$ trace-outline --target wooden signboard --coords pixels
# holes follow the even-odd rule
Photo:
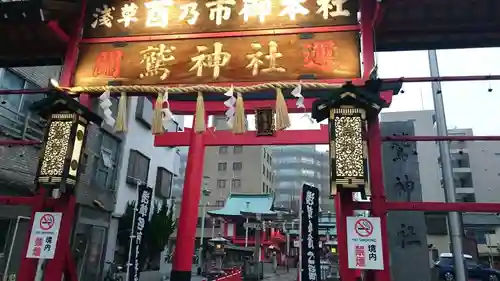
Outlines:
[[[268,30],[284,28],[313,27],[347,25],[357,25],[358,0],[134,0],[130,1],[116,0],[92,0],[88,3],[84,29],[84,37],[88,38],[162,34],[183,34],[228,31]]]
[[[357,32],[336,32],[334,33],[298,34],[270,36],[236,37],[201,39],[140,42],[129,43],[121,47],[111,44],[89,44],[81,46],[79,60],[75,75],[75,84],[81,86],[95,86],[106,85],[112,82],[119,82],[123,85],[192,84],[202,84],[218,82],[254,82],[277,81],[293,81],[309,79],[351,79],[360,77],[359,41]]]

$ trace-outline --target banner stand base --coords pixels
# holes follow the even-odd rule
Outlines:
[[[192,272],[190,271],[179,271],[173,270],[171,271],[170,280],[175,281],[190,281],[191,279]]]

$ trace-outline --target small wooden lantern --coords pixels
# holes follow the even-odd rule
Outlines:
[[[271,108],[263,108],[261,109],[257,109],[255,114],[256,118],[256,136],[273,136],[275,131],[274,110]]]

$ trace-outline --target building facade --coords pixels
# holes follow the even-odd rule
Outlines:
[[[452,159],[455,187],[460,200],[464,202],[498,202],[500,195],[500,190],[496,187],[496,183],[500,178],[500,142],[494,141],[472,141],[468,142],[461,141],[450,143],[450,150]],[[473,136],[473,129],[453,129],[449,131],[449,135]]]
[[[449,144],[457,202],[498,202],[500,197],[500,191],[496,186],[500,176],[500,143],[488,141],[454,141]],[[437,142],[417,142],[418,163],[422,190],[422,202],[445,202],[441,164]],[[477,253],[481,259],[491,256],[500,256],[496,248],[496,240],[500,235],[497,231],[499,222],[496,214],[472,214],[464,214],[463,221],[464,227],[477,243]],[[436,135],[435,119],[434,110],[425,110],[421,111],[414,111],[382,113],[381,122],[399,122],[412,121],[415,129],[415,135],[426,136]],[[428,243],[439,253],[450,251],[450,243],[447,234],[446,216],[428,213],[426,217]],[[447,134],[457,136],[473,136],[473,129],[468,128],[464,129],[449,129]],[[485,246],[487,237],[491,238],[495,245]],[[464,248],[472,248],[468,243],[469,239],[465,239]]]
[[[128,203],[135,201],[137,197],[137,183],[144,183],[153,188],[155,196],[155,200],[154,204],[160,204],[162,200],[170,199],[174,175],[178,174],[180,163],[180,154],[178,149],[165,147],[153,147],[154,137],[151,132],[151,127],[153,115],[153,105],[150,100],[144,97],[130,97],[128,100],[128,130],[122,144],[122,154],[123,164],[119,166],[118,173],[117,184],[119,187],[116,194],[116,203],[113,210],[107,242],[106,257],[106,261],[112,261],[117,258],[118,253],[121,260],[125,259],[127,254],[122,251],[116,243],[117,239],[119,222],[119,217],[124,213]],[[171,121],[166,129],[170,132],[174,132],[180,130],[183,126],[183,119],[176,116],[175,120]]]
[[[80,281],[98,280],[104,275],[104,262],[114,260],[117,220],[122,213],[127,202],[135,199],[135,185],[130,184],[132,177],[140,179],[154,187],[157,198],[168,198],[173,174],[177,173],[179,156],[173,148],[153,148],[153,137],[145,121],[140,121],[141,117],[150,121],[148,114],[152,115],[152,104],[137,97],[128,98],[128,133],[115,133],[112,127],[104,124],[100,127],[93,125],[89,127],[88,139],[81,170],[82,174],[76,190],[78,213],[74,234],[73,250]],[[28,196],[33,194],[34,187],[33,183],[38,161],[39,147],[35,146],[19,147],[0,147],[0,195]],[[36,95],[8,95],[0,97],[0,133],[2,138],[42,140],[45,122],[30,112],[29,107],[34,101],[44,98],[44,94]],[[0,224],[4,230],[0,236],[0,274],[13,278],[19,267],[25,236],[29,231],[30,208],[26,206],[0,206]],[[46,88],[50,78],[57,78],[61,70],[60,66],[0,69],[0,89],[8,89],[12,90]],[[96,97],[92,102],[92,110],[103,116]],[[117,99],[112,99],[112,112],[117,115]],[[178,125],[174,123],[169,130],[175,130]]]
[[[261,194],[274,193],[274,174],[272,166],[273,157],[272,152],[269,148],[261,146],[221,146],[217,147],[206,147],[204,163],[204,180],[202,189],[209,190],[209,194],[201,195],[198,215],[199,215],[197,232],[196,237],[200,238],[202,233],[201,222],[205,216],[205,227],[204,238],[211,237],[212,233],[216,234],[221,231],[223,224],[217,220],[213,220],[206,215],[207,212],[223,208],[230,193],[253,194]],[[172,196],[175,197],[175,210],[177,216],[179,216],[187,161],[188,148],[183,147],[179,149],[181,154],[180,159],[180,163],[179,176],[174,178]],[[229,128],[224,117],[213,116],[212,123],[216,130],[227,130]]]
[[[273,159],[273,168],[276,174],[276,206],[282,206],[297,211],[299,206],[301,189],[303,184],[306,183],[319,188],[321,193],[320,200],[320,207],[323,212],[334,212],[334,204],[332,199],[330,199],[330,169],[329,156],[328,152],[317,151],[314,145],[308,146],[292,146],[272,147]]]

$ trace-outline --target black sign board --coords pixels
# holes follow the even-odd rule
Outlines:
[[[140,269],[139,265],[141,250],[143,249],[144,245],[146,229],[149,225],[149,218],[151,206],[153,198],[153,189],[144,184],[138,185],[138,197],[136,202],[135,215],[135,222],[133,226],[133,238],[131,247],[131,255],[129,263],[130,268],[128,281],[138,281],[139,279]]]
[[[210,33],[230,31],[272,30],[274,35],[274,29],[309,27],[326,27],[358,24],[357,14],[358,10],[358,0],[304,0],[292,1],[272,0],[250,1],[220,0],[178,0],[174,1],[170,0],[159,1],[151,0],[88,0],[83,36],[87,38],[112,37],[151,35],[167,35],[201,33]]]
[[[301,277],[300,281],[321,281],[320,260],[320,252],[318,228],[319,220],[319,192],[318,188],[305,184],[304,183],[302,191],[301,214]]]

